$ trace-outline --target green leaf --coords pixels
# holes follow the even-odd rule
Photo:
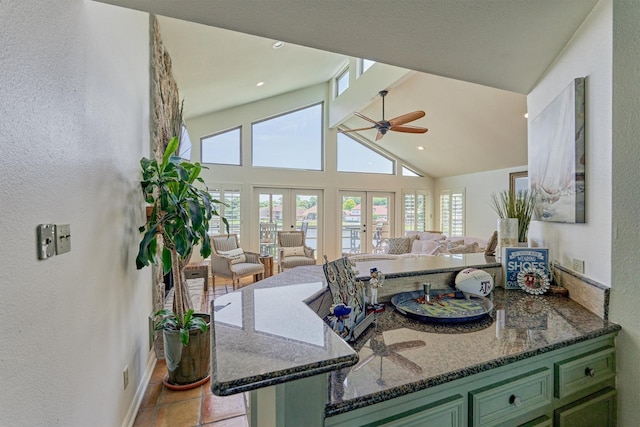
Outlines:
[[[171,156],[177,150],[179,145],[179,141],[178,137],[174,136],[175,137],[172,137],[167,146],[164,153],[163,158],[162,164],[167,165]]]
[[[162,252],[162,256],[163,272],[165,275],[168,274],[172,267],[171,252],[166,248],[168,247],[164,246]]]

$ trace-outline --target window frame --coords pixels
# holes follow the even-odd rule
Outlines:
[[[439,220],[440,230],[449,237],[459,237],[465,235],[465,224],[466,220],[465,213],[466,201],[465,188],[455,188],[451,189],[441,190],[439,197]],[[444,219],[443,204],[444,206],[443,199],[445,197],[448,199],[446,203],[449,214],[447,220]],[[459,199],[460,203],[460,207],[454,213],[454,199]],[[459,221],[454,218],[459,216]],[[456,225],[457,221],[460,225]]]
[[[392,176],[396,176],[397,166],[397,160],[383,152],[361,138],[355,135],[343,133],[338,133],[336,137],[336,172],[341,173],[350,173],[371,174]],[[391,173],[354,171],[340,170],[339,167],[340,160],[339,155],[340,136],[346,137],[359,144],[378,155],[391,162]]]
[[[325,101],[320,101],[306,105],[257,120],[251,122],[251,167],[260,168],[283,169],[288,169],[302,171],[311,171],[320,172],[325,170]],[[298,168],[294,168],[278,165],[279,166],[257,165],[255,163],[255,131],[254,126],[261,123],[279,118],[280,117],[298,112],[303,110],[312,108],[320,105],[320,145],[319,149],[320,153],[320,164],[318,169]]]
[[[423,178],[424,176],[423,174],[418,172],[413,168],[412,168],[405,164],[402,164],[400,171],[401,176],[409,177],[414,178]],[[405,169],[413,174],[414,175],[406,175],[404,172]]]
[[[200,138],[200,159],[201,163],[206,164],[218,165],[233,166],[243,166],[243,160],[242,162],[243,154],[242,146],[243,134],[243,126],[239,125],[234,127],[219,131],[212,134],[207,135]],[[203,157],[204,150],[203,150],[205,139],[213,138],[221,135],[235,131],[235,130],[239,130],[238,137],[238,155],[239,163],[228,163],[210,162],[206,161]]]
[[[350,68],[348,64],[344,68],[339,71],[334,78],[334,98],[338,97],[347,90],[350,86]],[[347,79],[346,80],[346,87],[340,92],[340,81],[346,75]]]
[[[226,211],[228,207],[222,204],[218,205],[217,208],[219,215],[212,217],[209,224],[209,228],[207,232],[210,236],[215,235],[215,228],[214,223],[217,223],[218,233],[216,234],[226,234],[220,217],[226,218],[229,222],[229,232],[237,234],[239,239],[241,238],[243,202],[242,195],[242,189],[232,185],[216,185],[215,188],[209,188],[208,192],[211,197],[228,204],[227,198],[227,194],[231,197],[238,200],[239,205],[238,207],[239,211],[236,218],[230,218],[230,215]]]

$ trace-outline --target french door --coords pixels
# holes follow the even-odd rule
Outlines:
[[[254,192],[258,215],[257,214],[258,230],[270,228],[266,224],[274,224],[277,237],[277,231],[296,230],[305,230],[306,244],[315,250],[316,259],[321,259],[322,242],[321,241],[323,220],[321,216],[322,210],[322,190],[287,188],[255,188]],[[267,252],[277,257],[277,240],[270,245],[261,244],[261,252]]]
[[[372,192],[340,191],[340,202],[342,221],[338,238],[341,243],[341,253],[368,253],[383,252],[386,244],[386,239],[393,235],[394,194],[386,192]]]

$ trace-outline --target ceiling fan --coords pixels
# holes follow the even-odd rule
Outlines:
[[[373,129],[377,129],[376,141],[380,140],[389,131],[409,133],[425,133],[429,130],[423,127],[409,126],[405,124],[426,116],[425,112],[420,110],[408,113],[389,120],[384,120],[385,104],[385,97],[389,92],[385,90],[378,92],[382,98],[382,120],[378,121],[373,120],[357,112],[353,113],[357,116],[374,124],[372,126],[363,128],[339,130],[339,132],[344,133]]]

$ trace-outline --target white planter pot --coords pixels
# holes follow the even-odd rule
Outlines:
[[[496,255],[501,257],[502,253],[502,248],[507,247],[518,247],[518,218],[500,218],[497,220],[498,238],[498,244],[496,250]]]

